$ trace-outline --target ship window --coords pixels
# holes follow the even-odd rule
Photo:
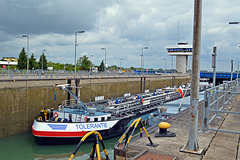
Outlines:
[[[86,118],[86,122],[90,122],[90,118]]]
[[[105,117],[101,117],[101,121],[104,121],[105,119]]]
[[[98,120],[98,118],[94,118],[94,122],[97,122]]]
[[[112,117],[107,117],[107,120],[110,120],[111,118]]]

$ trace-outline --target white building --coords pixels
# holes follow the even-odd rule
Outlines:
[[[192,56],[192,45],[188,45],[188,43],[178,43],[178,45],[172,45],[166,46],[167,52],[168,50],[168,55],[172,56],[176,56],[176,71],[180,73],[185,73],[187,72],[188,60],[188,56]]]

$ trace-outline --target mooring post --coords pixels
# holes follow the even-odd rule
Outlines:
[[[188,140],[187,144],[180,149],[180,151],[190,153],[198,154],[202,154],[203,150],[199,148],[197,140],[198,119],[198,115],[199,97],[199,85],[200,65],[200,60],[201,40],[201,25],[202,5],[202,0],[195,0],[194,7],[194,19],[193,48],[192,65],[191,86],[190,108],[189,115],[189,131]]]

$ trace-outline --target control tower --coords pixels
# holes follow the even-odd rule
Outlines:
[[[192,56],[192,45],[188,45],[188,43],[178,43],[178,45],[172,45],[166,46],[167,52],[168,50],[168,55],[171,56],[176,56],[176,71],[180,73],[185,73],[187,72],[188,60],[188,56]]]

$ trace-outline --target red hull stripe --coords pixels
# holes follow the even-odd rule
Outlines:
[[[82,137],[87,133],[89,132],[87,131],[82,131],[70,132],[52,131],[40,131],[34,130],[32,127],[32,132],[34,136],[41,137]]]

